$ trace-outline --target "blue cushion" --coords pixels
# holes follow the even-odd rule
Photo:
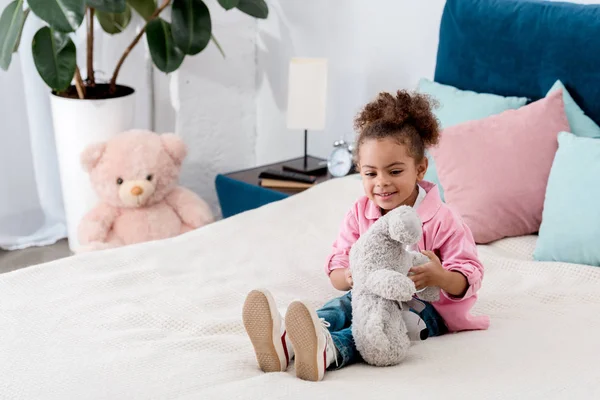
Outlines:
[[[572,133],[581,137],[585,137],[600,138],[600,128],[591,118],[590,119],[578,105],[560,80],[557,80],[548,92],[548,94],[559,89],[563,89],[563,98],[565,106],[565,110]]]
[[[467,90],[462,90],[452,86],[438,83],[425,78],[419,80],[417,92],[428,94],[439,102],[439,107],[433,111],[444,129],[445,128],[462,123],[466,121],[482,119],[491,115],[500,113],[509,109],[517,109],[526,104],[528,99],[524,97],[504,97],[496,94],[480,93]]]
[[[282,200],[290,195],[267,188],[237,180],[227,176],[218,174],[215,179],[215,185],[223,219],[240,213],[257,208],[275,201]]]
[[[600,247],[599,243],[600,233],[600,187],[597,183],[600,175],[600,139],[581,137],[562,131],[558,136],[559,146],[551,170],[548,182],[539,236],[534,253],[534,259],[541,261],[557,261],[600,266]]]
[[[442,128],[448,127],[472,120],[482,119],[492,115],[500,113],[509,109],[517,109],[526,104],[528,99],[524,97],[505,97],[493,94],[482,93],[478,93],[471,91],[464,91],[454,87],[434,82],[423,77],[419,82],[417,91],[428,95],[436,100],[440,105],[433,111],[438,119]],[[439,181],[434,160],[432,156],[428,153],[429,167],[424,179],[439,185],[438,186],[441,198],[444,200],[444,195],[443,188]]]
[[[548,89],[559,79],[569,88],[570,94],[590,118],[600,124],[600,87],[598,83],[600,56],[600,4],[579,4],[563,1],[519,0],[447,0],[441,20],[434,81],[482,93],[527,97],[534,101],[544,97]]]

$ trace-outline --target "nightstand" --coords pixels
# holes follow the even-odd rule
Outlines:
[[[285,189],[260,187],[258,175],[263,171],[270,168],[280,170],[282,166],[299,159],[294,159],[261,166],[249,169],[223,174],[217,175],[215,181],[216,190],[222,213],[222,218],[227,218],[233,215],[246,211],[257,208],[266,204],[283,199],[294,194],[299,193],[299,190],[293,190]],[[330,174],[317,177],[317,184],[333,178]],[[325,160],[309,156],[310,161],[318,161],[327,162]]]

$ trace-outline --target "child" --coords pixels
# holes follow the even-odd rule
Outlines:
[[[441,201],[437,187],[423,180],[429,163],[424,153],[427,147],[437,144],[439,137],[438,123],[431,110],[431,103],[424,95],[398,91],[396,95],[382,93],[359,113],[355,121],[358,136],[355,153],[355,163],[361,175],[365,193],[347,212],[325,268],[333,287],[347,294],[330,301],[316,312],[306,303],[299,301],[291,302],[283,321],[269,292],[265,290],[254,290],[247,296],[243,312],[244,325],[253,345],[260,368],[266,372],[286,370],[291,358],[295,356],[297,378],[313,381],[322,380],[326,370],[336,369],[361,360],[353,340],[351,327],[352,317],[352,278],[348,268],[350,247],[376,220],[389,211],[401,205],[409,205],[417,210],[423,225],[423,236],[417,247],[431,260],[426,264],[412,268],[410,277],[415,285],[415,291],[430,286],[441,287],[440,300],[431,304],[416,299],[412,301],[410,310],[404,313],[411,339],[423,339],[461,330],[488,329],[489,317],[475,317],[470,314],[483,278],[483,267],[478,258],[475,242],[469,229],[455,213]]]

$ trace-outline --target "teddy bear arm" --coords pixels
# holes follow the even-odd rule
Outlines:
[[[382,297],[386,299],[402,302],[411,300],[413,295],[416,291],[414,283],[406,276],[391,270],[378,270],[370,273],[365,281],[364,286],[366,290],[374,294]]]
[[[86,214],[81,221],[78,228],[78,236],[81,244],[89,244],[95,242],[105,242],[114,222],[118,215],[118,211],[114,208],[106,204],[101,203]]]
[[[207,203],[193,192],[190,190],[183,187],[177,187],[167,196],[166,201],[175,211],[179,216],[184,224],[188,225],[194,229],[210,223],[214,221],[214,217]]]
[[[417,297],[422,300],[425,301],[430,302],[430,303],[439,301],[440,289],[439,287],[432,286],[428,286],[430,287],[427,287],[423,290],[417,293]]]
[[[410,251],[410,253],[412,261],[412,266],[417,266],[422,265],[430,261],[428,257],[423,254],[418,252]]]

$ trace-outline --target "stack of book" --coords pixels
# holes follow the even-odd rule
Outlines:
[[[314,184],[284,180],[274,179],[261,179],[260,184],[261,186],[269,188],[293,189],[303,190],[312,187]]]
[[[293,172],[274,170],[270,169],[260,173],[259,178],[259,182],[260,186],[268,188],[277,189],[293,190],[302,191],[315,185],[316,177]]]

